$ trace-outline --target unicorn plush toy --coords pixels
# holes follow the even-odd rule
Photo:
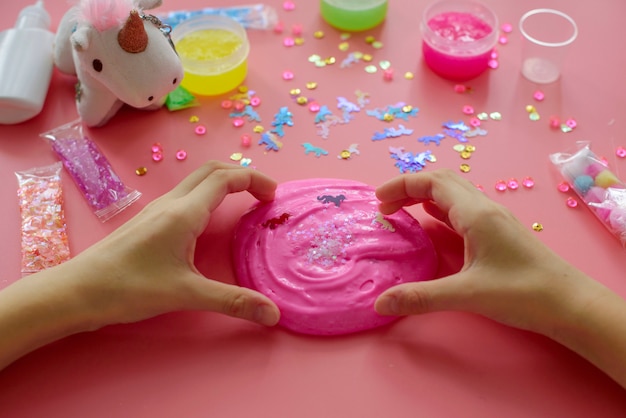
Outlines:
[[[55,65],[63,72],[77,75],[76,96],[77,110],[83,122],[88,126],[103,126],[124,104],[143,109],[156,109],[162,106],[168,93],[178,86],[183,76],[182,65],[169,36],[169,27],[163,24],[154,16],[145,14],[144,10],[158,7],[162,0],[81,0],[62,17],[55,39]]]

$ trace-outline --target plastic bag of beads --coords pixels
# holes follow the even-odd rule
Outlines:
[[[22,275],[30,274],[59,264],[70,259],[70,255],[63,206],[63,196],[61,182],[61,176],[62,164],[59,162],[48,166],[33,168],[28,170],[15,172],[18,182],[18,193],[21,221],[21,271]]]
[[[572,153],[556,153],[550,155],[550,159],[573,189],[581,200],[586,204],[610,232],[619,239],[622,245],[626,247],[626,184],[617,177],[609,168],[606,162],[601,159],[591,151],[589,143],[579,143],[579,149]]]
[[[52,148],[63,164],[82,193],[89,206],[103,223],[126,208],[134,202],[141,196],[140,192],[125,185],[114,171],[108,160],[101,152],[95,143],[84,134],[80,120],[77,120],[41,134],[42,137],[50,141]]]

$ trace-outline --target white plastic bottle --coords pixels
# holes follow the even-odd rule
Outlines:
[[[26,7],[19,13],[15,27],[0,33],[0,124],[15,124],[28,120],[41,112],[47,93],[53,69],[53,50],[54,34],[49,30],[50,24],[50,17],[43,5],[43,0],[38,0],[36,4]]]

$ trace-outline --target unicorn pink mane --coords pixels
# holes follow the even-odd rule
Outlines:
[[[132,0],[80,0],[78,7],[78,19],[92,24],[97,31],[103,31],[121,25],[128,19],[130,10],[137,9]]]

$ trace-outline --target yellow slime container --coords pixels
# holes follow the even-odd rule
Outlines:
[[[247,74],[247,61],[249,50],[249,44],[245,28],[235,20],[222,16],[200,16],[183,21],[174,28],[171,35],[185,72],[181,85],[186,89],[195,94],[207,96],[219,95],[233,90],[243,82]]]

